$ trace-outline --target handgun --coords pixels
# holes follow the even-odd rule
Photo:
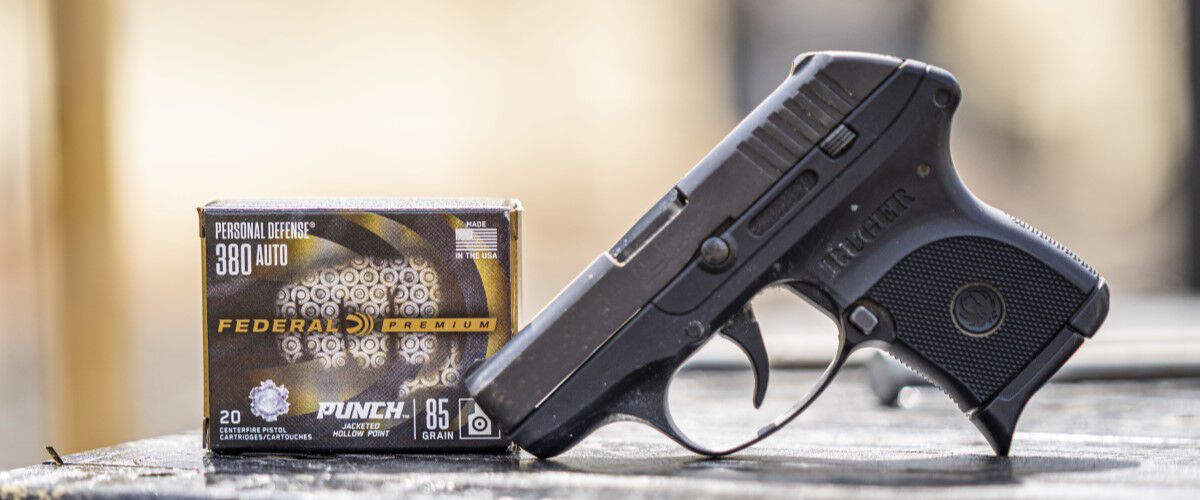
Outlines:
[[[522,448],[543,459],[562,453],[604,424],[628,419],[647,424],[695,453],[716,456],[736,452],[769,436],[800,414],[823,392],[851,352],[864,347],[878,348],[913,368],[950,396],[1000,456],[1008,454],[1017,421],[1028,400],[1100,326],[1108,313],[1109,287],[1092,267],[1039,230],[977,199],[960,180],[949,157],[949,125],[962,96],[959,84],[948,71],[917,61],[867,53],[817,52],[797,56],[785,80],[639,220],[609,251],[601,254],[501,350],[469,373],[466,385],[480,407]],[[763,339],[749,302],[769,286],[789,289],[830,316],[838,324],[839,344],[832,363],[808,395],[743,443],[719,449],[707,448],[681,432],[667,405],[667,389],[680,366],[717,334],[735,342],[747,356],[755,377],[754,404],[761,404],[770,377]]]

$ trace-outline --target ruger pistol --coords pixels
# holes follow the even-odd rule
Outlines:
[[[768,436],[800,414],[823,391],[851,352],[862,347],[879,348],[917,370],[951,397],[999,455],[1007,455],[1017,420],[1028,400],[1100,326],[1107,314],[1110,291],[1096,271],[1045,234],[972,196],[954,171],[948,148],[951,119],[962,95],[956,79],[945,70],[917,61],[865,53],[821,52],[799,55],[785,81],[669,191],[607,252],[602,254],[493,357],[472,371],[466,383],[479,406],[524,449],[542,458],[562,453],[602,425],[622,419],[646,423],[694,452],[715,456],[735,452]],[[668,410],[667,389],[678,368],[717,333],[735,342],[749,358],[755,377],[754,405],[762,402],[768,379],[766,351],[749,302],[762,289],[778,286],[790,289],[832,317],[839,327],[839,346],[833,362],[809,395],[741,444],[723,449],[708,449],[683,434]]]

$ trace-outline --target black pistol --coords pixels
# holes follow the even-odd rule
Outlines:
[[[1000,456],[1008,453],[1015,426],[1027,401],[1099,327],[1108,313],[1109,288],[1095,270],[1042,232],[972,196],[955,172],[948,150],[951,119],[962,95],[957,82],[949,72],[921,62],[865,53],[819,52],[798,56],[786,80],[643,216],[613,248],[592,263],[501,350],[471,373],[466,384],[479,405],[524,449],[542,458],[563,453],[604,423],[631,419],[650,425],[692,451],[713,456],[729,454],[764,439],[797,416],[822,392],[849,354],[860,347],[879,348],[914,368],[952,397]],[[761,403],[769,374],[763,339],[748,303],[763,288],[787,287],[832,317],[840,328],[839,348],[833,362],[808,396],[739,445],[721,449],[708,449],[681,433],[665,402],[670,380],[689,357],[717,334],[734,341],[749,357],[756,379],[754,403]]]

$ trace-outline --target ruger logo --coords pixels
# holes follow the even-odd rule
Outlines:
[[[820,266],[835,276],[853,261],[867,246],[881,235],[916,202],[916,198],[902,189],[895,192],[869,215],[853,233],[830,248],[822,260]]]

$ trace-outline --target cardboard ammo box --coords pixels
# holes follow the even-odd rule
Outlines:
[[[514,200],[437,199],[221,200],[199,208],[203,271],[205,398],[203,433],[205,446],[219,452],[307,452],[504,451],[512,448],[495,424],[475,406],[464,386],[464,373],[474,362],[496,351],[511,338],[518,323],[520,203]]]

